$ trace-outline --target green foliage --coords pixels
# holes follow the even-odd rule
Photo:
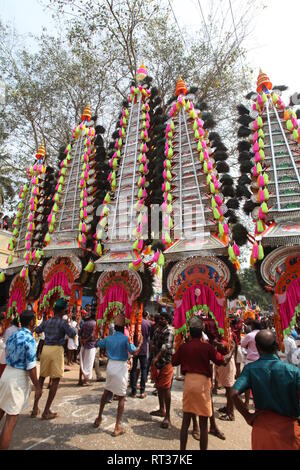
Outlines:
[[[242,73],[239,58],[239,50],[248,30],[245,21],[249,16],[249,3],[253,11],[253,2],[245,1],[237,19],[238,29],[238,39],[232,29],[226,30],[224,17],[217,21],[213,10],[207,21],[212,44],[201,21],[198,31],[185,31],[179,32],[168,1],[152,0],[78,0],[43,0],[44,5],[50,7],[57,26],[57,37],[50,36],[46,30],[38,37],[31,35],[30,45],[14,31],[0,22],[0,75],[6,84],[7,100],[5,107],[5,122],[7,137],[5,141],[5,165],[5,172],[18,173],[18,182],[25,173],[25,169],[41,142],[45,141],[50,162],[54,165],[59,147],[69,143],[73,126],[79,119],[85,105],[90,102],[93,110],[107,130],[107,141],[120,110],[120,103],[127,96],[130,83],[134,78],[140,64],[143,60],[162,99],[162,107],[166,110],[168,101],[174,93],[177,78],[181,74],[189,87],[195,85],[199,87],[198,100],[206,100],[225,133],[234,120],[233,110],[248,84],[249,77]]]
[[[263,309],[268,310],[270,305],[272,305],[272,300],[271,295],[264,291],[257,281],[256,275],[254,269],[248,268],[242,271],[240,275],[241,287],[242,287],[241,294],[245,296],[249,300],[251,304],[254,303],[258,305]]]

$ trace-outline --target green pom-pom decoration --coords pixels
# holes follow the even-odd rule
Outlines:
[[[262,212],[265,214],[269,213],[268,212],[268,207],[266,203],[267,202],[263,202],[261,206]]]
[[[258,127],[263,127],[263,121],[261,116],[258,116],[257,119],[257,123]]]
[[[267,188],[266,189],[265,187],[264,192],[265,201],[268,201],[270,197],[269,192]]]
[[[165,258],[163,254],[164,253],[160,253],[157,264],[162,267],[163,265],[164,267],[165,262]]]
[[[264,259],[264,252],[263,247],[260,242],[258,252],[258,260],[260,261]]]
[[[214,208],[213,212],[215,220],[219,220],[220,218],[220,214],[217,208]]]

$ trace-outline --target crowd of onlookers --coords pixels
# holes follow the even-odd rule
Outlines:
[[[207,449],[209,433],[225,441],[225,436],[218,427],[218,421],[235,421],[235,408],[252,428],[252,449],[257,450],[288,450],[300,448],[299,402],[300,384],[300,357],[299,316],[295,326],[284,339],[285,356],[280,357],[272,315],[260,319],[249,318],[244,320],[238,316],[231,317],[229,334],[226,341],[221,335],[214,320],[202,310],[187,320],[188,329],[175,353],[174,311],[160,305],[152,316],[144,309],[140,335],[136,334],[131,338],[124,310],[119,311],[109,326],[97,327],[95,319],[96,305],[88,305],[78,314],[67,316],[68,304],[64,299],[58,299],[54,307],[54,317],[42,320],[37,327],[34,310],[26,310],[4,330],[5,317],[0,315],[0,420],[6,414],[6,420],[0,436],[0,449],[8,448],[12,433],[19,415],[28,404],[31,387],[30,379],[35,388],[35,397],[31,417],[36,418],[40,413],[43,420],[52,420],[58,416],[52,409],[52,404],[65,369],[64,355],[68,365],[78,362],[79,377],[78,386],[89,386],[93,377],[94,367],[98,381],[105,383],[98,414],[93,424],[96,429],[101,426],[104,407],[114,399],[118,401],[116,423],[112,436],[117,437],[127,431],[120,425],[127,395],[133,398],[145,399],[148,374],[154,385],[153,394],[157,395],[159,408],[150,412],[150,416],[161,417],[160,428],[169,429],[171,425],[171,404],[173,379],[184,379],[182,407],[183,416],[180,434],[180,450],[186,450],[189,427],[192,423],[192,436],[200,442],[200,449]],[[225,389],[226,405],[215,411],[212,395],[219,394],[220,387]],[[38,407],[46,377],[50,378],[48,395],[43,413]],[[40,373],[37,377],[36,359],[40,359]],[[99,366],[105,363],[106,369],[104,378]],[[179,368],[178,373],[174,376],[175,368]]]
[[[5,215],[4,214],[0,212],[0,229],[3,230],[10,230],[11,226],[11,222],[9,216]]]

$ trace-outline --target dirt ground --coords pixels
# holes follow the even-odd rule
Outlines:
[[[100,400],[104,387],[104,383],[93,382],[90,387],[83,387],[77,386],[79,365],[74,365],[64,375],[51,410],[59,413],[56,419],[49,421],[42,421],[40,417],[33,419],[29,417],[35,393],[31,394],[29,408],[20,417],[12,439],[10,449],[28,450],[147,450],[179,450],[179,437],[182,413],[182,398],[183,382],[173,380],[171,413],[172,425],[168,430],[160,428],[161,418],[151,417],[149,412],[158,408],[158,398],[152,394],[154,385],[149,380],[146,387],[147,397],[143,399],[127,397],[123,419],[123,425],[126,430],[125,434],[116,438],[111,436],[114,427],[117,405],[116,401],[105,406],[103,423],[99,429],[94,429],[92,424],[97,415]],[[219,427],[225,434],[227,440],[223,441],[210,435],[208,450],[251,450],[251,429],[236,411],[235,422],[225,422],[217,419]],[[223,390],[219,390],[218,395],[213,397],[215,409],[225,405],[225,396]],[[190,433],[188,441],[187,450],[199,450],[199,444]],[[45,388],[39,405],[42,410],[47,398],[48,392]],[[0,422],[1,429],[4,422]],[[102,373],[105,375],[105,366]]]

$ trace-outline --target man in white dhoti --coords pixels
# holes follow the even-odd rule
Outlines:
[[[105,349],[109,360],[107,365],[105,389],[101,399],[98,417],[96,419],[94,423],[94,427],[97,428],[101,425],[103,411],[109,397],[110,393],[112,393],[118,397],[118,407],[115,428],[111,436],[116,437],[126,432],[120,425],[122,416],[124,409],[125,399],[128,381],[128,368],[127,364],[128,358],[128,354],[138,355],[143,341],[142,336],[137,347],[130,343],[128,337],[124,335],[125,315],[119,314],[115,319],[115,332],[112,336],[108,336],[104,339],[97,341],[96,346]]]
[[[40,398],[42,391],[37,378],[36,365],[36,343],[32,333],[35,326],[35,315],[33,311],[28,310],[21,313],[20,317],[21,327],[14,334],[10,336],[6,343],[6,367],[0,380],[0,421],[6,413],[6,418],[0,438],[0,450],[7,450],[20,413],[28,406],[28,402],[31,390],[31,381],[35,387],[35,395],[36,399]]]
[[[80,340],[81,344],[80,355],[80,367],[79,380],[78,385],[85,386],[91,385],[88,383],[93,377],[93,369],[95,358],[96,351],[95,328],[96,328],[95,313],[88,313],[85,318],[85,320],[80,332]]]

